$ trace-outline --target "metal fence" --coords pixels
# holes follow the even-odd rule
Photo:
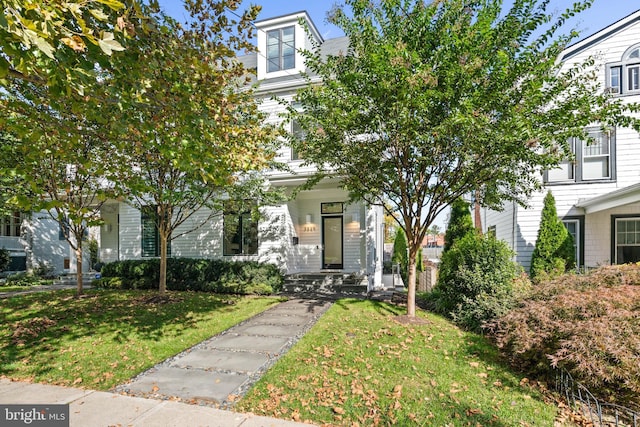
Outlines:
[[[613,426],[618,427],[640,427],[640,413],[625,407],[600,401],[585,387],[580,383],[572,378],[570,374],[564,369],[559,369],[556,378],[556,391],[566,399],[568,405],[575,411],[581,414],[586,420],[591,422],[594,426],[607,427]]]

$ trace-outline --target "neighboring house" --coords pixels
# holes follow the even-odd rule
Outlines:
[[[585,141],[572,140],[575,160],[561,163],[559,167],[543,174],[544,190],[532,197],[526,209],[514,204],[507,204],[502,212],[483,210],[481,220],[485,231],[495,233],[496,237],[507,241],[516,253],[517,260],[528,270],[538,231],[544,196],[548,190],[554,194],[558,214],[574,238],[577,262],[580,267],[593,267],[604,264],[619,264],[640,261],[640,135],[631,128],[618,128],[603,133],[597,125],[589,130],[595,141],[587,145]],[[566,66],[583,61],[592,55],[596,59],[597,71],[603,87],[626,102],[640,102],[640,10],[569,47],[562,54],[560,59]]]
[[[321,183],[311,190],[298,192],[295,199],[281,205],[261,208],[262,218],[255,222],[250,215],[231,211],[222,213],[195,231],[176,238],[171,242],[170,257],[219,258],[231,260],[254,260],[275,263],[287,274],[328,272],[361,275],[367,278],[369,288],[381,284],[383,244],[383,212],[381,207],[348,202],[348,194],[338,186],[336,179]],[[248,69],[255,69],[259,88],[257,95],[270,123],[281,123],[280,113],[286,111],[279,101],[291,102],[296,91],[307,83],[300,73],[307,72],[300,50],[312,48],[312,41],[321,45],[324,53],[336,53],[347,49],[348,41],[346,37],[328,40],[323,39],[305,11],[256,22],[258,53],[239,58]],[[158,234],[153,223],[141,212],[124,203],[114,203],[103,205],[102,216],[105,222],[100,233],[100,261],[105,262],[159,256]],[[314,167],[304,166],[297,152],[285,146],[278,154],[279,160],[288,164],[290,172],[268,172],[267,176],[271,185],[293,190],[314,173]],[[177,230],[178,234],[207,217],[209,212],[204,212]],[[296,123],[288,123],[291,132],[297,132]],[[305,32],[303,21],[308,27],[309,33]]]
[[[75,254],[66,240],[59,224],[45,212],[31,214],[18,212],[14,212],[9,215],[0,218],[0,247],[8,250],[11,257],[11,262],[7,271],[14,272],[37,270],[47,270],[52,274],[57,275],[76,272]],[[89,270],[88,253],[83,266],[84,271]]]

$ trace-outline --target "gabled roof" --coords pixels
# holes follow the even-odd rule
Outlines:
[[[589,214],[633,203],[640,202],[640,182],[605,194],[588,199],[581,199],[576,203],[576,207],[583,208],[586,214]]]
[[[591,35],[571,45],[564,50],[559,59],[561,62],[565,61],[609,37],[640,20],[640,9],[613,23]]]

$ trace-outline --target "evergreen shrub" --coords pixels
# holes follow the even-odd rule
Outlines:
[[[406,235],[402,229],[398,229],[395,236],[393,248],[392,259],[392,264],[400,264],[400,273],[406,287],[408,284],[408,245]]]
[[[531,259],[530,276],[533,281],[540,281],[554,278],[574,268],[575,266],[575,254],[573,238],[557,215],[555,200],[551,192],[548,192],[545,197],[538,234],[535,247]]]
[[[475,232],[467,234],[453,245],[448,252],[443,254],[434,298],[429,298],[432,307],[438,312],[453,319],[459,325],[476,332],[481,332],[484,323],[505,314],[514,306],[517,296],[528,288],[528,280],[522,278],[522,270],[512,259],[513,253],[504,242],[496,239],[492,236],[483,236]]]
[[[443,250],[443,254],[449,250],[455,242],[461,239],[469,233],[475,231],[468,203],[461,198],[457,198],[451,205],[450,216],[445,235],[445,240]]]
[[[258,294],[263,295],[277,292],[282,289],[283,276],[280,270],[272,264],[249,261],[244,262],[207,259],[169,258],[167,265],[167,289],[181,291],[198,291],[231,294]],[[102,269],[102,277],[93,282],[94,286],[99,287],[117,289],[157,289],[159,281],[159,259],[154,259],[118,261],[106,264]]]
[[[0,248],[0,272],[2,272],[6,270],[9,266],[11,262],[11,260],[9,251],[4,248]]]

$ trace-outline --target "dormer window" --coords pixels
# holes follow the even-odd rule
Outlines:
[[[294,26],[283,28],[267,31],[267,71],[268,73],[291,69],[295,68],[295,30]]]
[[[640,93],[640,46],[636,45],[627,50],[622,57],[622,61],[608,65],[607,70],[607,86],[610,92],[614,94],[627,94]]]
[[[257,80],[269,84],[279,84],[283,82],[273,79],[292,78],[290,79],[300,78],[300,73],[306,72],[305,59],[302,53],[304,49],[311,49],[313,45],[324,43],[322,38],[306,12],[302,11],[291,14],[254,22],[257,30],[257,45],[258,51],[256,62]]]

